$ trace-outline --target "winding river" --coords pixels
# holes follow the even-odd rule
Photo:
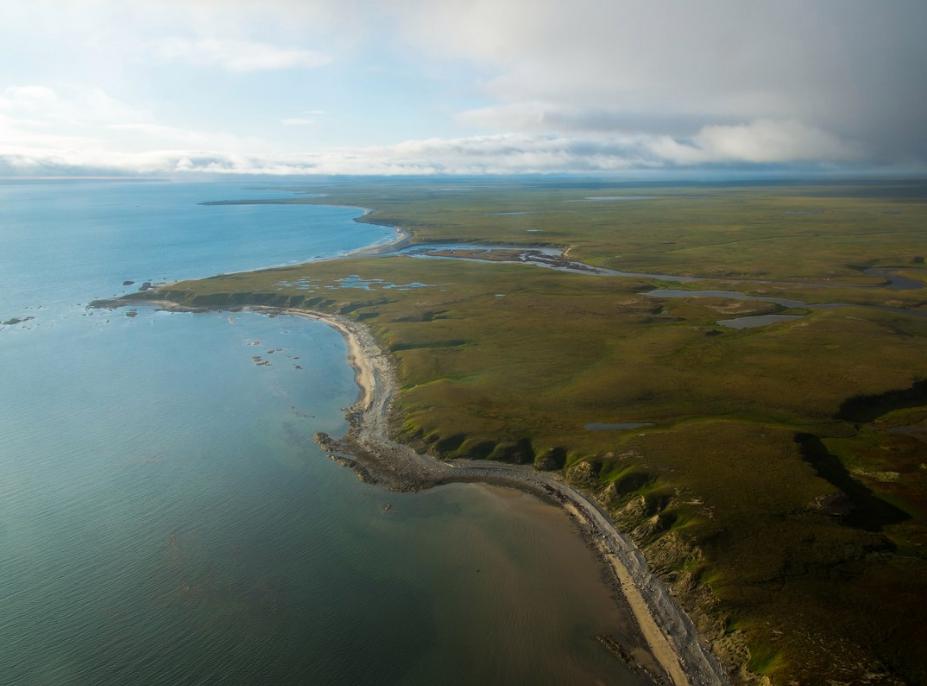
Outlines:
[[[454,259],[471,261],[530,265],[562,272],[683,284],[689,284],[707,281],[762,286],[777,285],[819,289],[839,287],[837,283],[793,283],[758,280],[713,278],[667,274],[623,271],[594,266],[569,258],[562,249],[545,245],[530,246],[500,243],[446,242],[424,242],[403,246],[397,249],[386,248],[381,254],[402,255],[427,259]],[[819,310],[850,307],[868,307],[882,311],[919,317],[927,317],[927,312],[898,307],[837,302],[829,303],[810,303],[800,300],[771,296],[757,295],[735,290],[674,288],[653,288],[643,292],[646,296],[657,299],[706,298],[769,303],[785,309]],[[863,274],[884,278],[884,283],[865,287],[891,291],[924,289],[924,283],[895,273],[886,268],[871,267],[862,270]],[[755,328],[798,319],[801,314],[748,316],[717,321],[720,325],[733,329]]]

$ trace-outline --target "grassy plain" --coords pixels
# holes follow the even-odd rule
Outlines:
[[[711,298],[658,299],[644,293],[667,284],[645,279],[563,273],[534,266],[395,256],[356,257],[169,285],[159,295],[185,304],[227,307],[249,304],[302,306],[347,314],[365,322],[396,361],[402,390],[394,427],[398,437],[444,458],[463,456],[532,462],[541,468],[564,470],[567,477],[593,493],[643,548],[654,566],[673,586],[723,659],[777,682],[927,683],[927,393],[927,289],[890,290],[862,269],[876,265],[927,282],[927,186],[914,183],[637,187],[578,182],[342,182],[328,184],[325,198],[297,196],[291,201],[351,204],[374,209],[362,220],[403,226],[417,242],[444,240],[547,244],[567,247],[571,258],[620,270],[700,276],[710,280],[682,288],[715,288],[854,306],[806,311],[802,318],[761,328],[733,330],[715,324],[720,319],[782,310],[768,303]],[[589,431],[587,423],[648,422],[634,430]]]

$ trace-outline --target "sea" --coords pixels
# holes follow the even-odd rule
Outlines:
[[[562,512],[523,493],[480,485],[454,485],[414,494],[397,494],[360,482],[352,472],[328,460],[311,439],[320,430],[337,436],[346,430],[343,411],[358,394],[341,335],[320,322],[247,313],[170,313],[148,308],[94,311],[87,303],[136,290],[140,285],[331,257],[393,238],[393,229],[356,221],[362,208],[299,204],[202,205],[208,201],[293,197],[286,187],[245,181],[36,181],[0,181],[0,414],[0,685],[257,684],[646,684],[596,638],[630,632],[628,616],[616,602],[598,564]]]

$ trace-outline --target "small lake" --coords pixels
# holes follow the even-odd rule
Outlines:
[[[601,422],[592,422],[584,425],[584,429],[591,431],[621,431],[630,430],[652,426],[654,425],[649,422],[617,422],[613,423]]]
[[[657,280],[678,283],[688,283],[702,280],[697,277],[631,272],[592,266],[564,257],[562,248],[542,245],[444,242],[422,242],[400,248],[394,254],[403,254],[418,258],[437,259],[458,259],[481,262],[505,262],[531,265],[571,273],[578,273],[602,276],[614,276]],[[455,251],[465,252],[467,255],[458,255],[448,254]]]
[[[872,267],[863,270],[864,274],[883,278],[886,282],[885,287],[894,290],[912,290],[921,289],[925,287],[923,282],[900,275],[887,268],[882,268]]]
[[[718,325],[733,329],[742,329],[757,328],[774,324],[797,320],[803,317],[800,315],[786,315],[769,314],[765,315],[760,315],[746,316],[716,321]]]
[[[771,303],[790,308],[797,307],[807,307],[807,304],[802,301],[777,297],[757,296],[737,291],[721,290],[697,290],[675,289],[654,289],[644,293],[647,297],[672,299],[681,298],[712,298],[743,301],[754,301]]]
[[[604,203],[638,201],[658,199],[659,196],[645,195],[610,195],[606,196],[589,196],[579,199],[566,201],[576,203],[589,202],[593,203],[600,202]]]

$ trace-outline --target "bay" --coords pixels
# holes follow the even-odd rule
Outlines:
[[[601,578],[599,566],[560,511],[522,493],[466,484],[399,496],[359,482],[351,472],[325,459],[311,439],[315,431],[344,432],[343,410],[358,393],[340,335],[318,322],[245,313],[193,314],[86,310],[87,301],[134,290],[145,281],[174,280],[338,255],[392,237],[387,228],[356,222],[361,209],[311,205],[200,205],[205,201],[278,196],[289,190],[238,183],[0,182],[0,320],[27,319],[0,329],[0,680],[5,684],[202,684],[206,683],[409,684],[458,683],[642,683],[595,640],[597,634],[618,635],[632,627]]]

